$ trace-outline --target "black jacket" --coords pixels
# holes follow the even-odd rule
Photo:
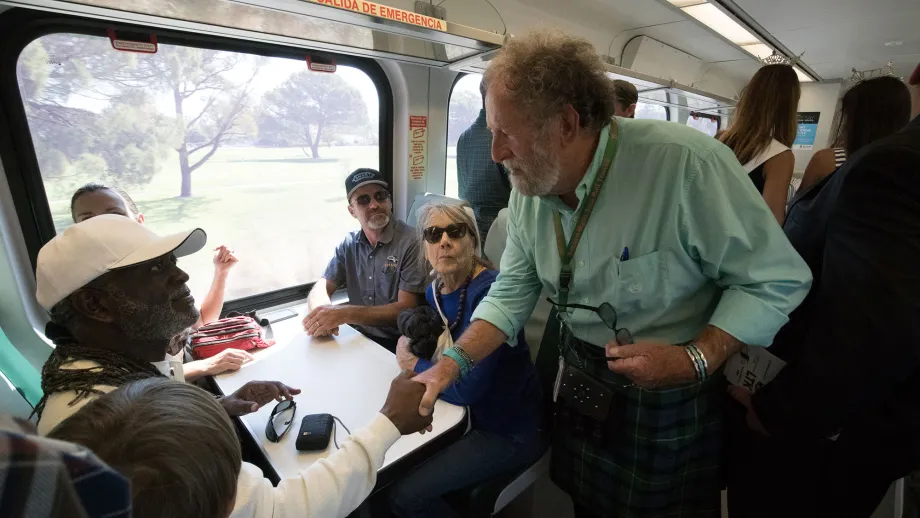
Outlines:
[[[840,432],[846,443],[880,452],[898,452],[916,463],[920,458],[920,116],[899,132],[858,151],[833,175],[793,200],[785,227],[788,238],[813,270],[814,281],[811,293],[790,318],[790,322],[778,335],[772,350],[791,363],[753,397],[755,411],[771,434],[779,438],[821,439]]]

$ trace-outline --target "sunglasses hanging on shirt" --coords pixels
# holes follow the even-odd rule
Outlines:
[[[624,328],[617,328],[618,320],[618,315],[615,309],[609,303],[605,302],[597,307],[578,304],[569,304],[563,305],[557,303],[548,297],[546,300],[556,308],[580,309],[590,311],[596,313],[607,327],[614,331],[617,342],[621,345],[634,344],[634,338],[630,331]],[[591,356],[589,359],[601,361],[614,361],[620,359],[615,357],[597,356]]]
[[[423,230],[423,237],[428,243],[435,244],[441,241],[442,235],[446,232],[449,238],[454,239],[460,239],[467,235],[469,229],[467,225],[463,223],[457,223],[442,227],[431,226]]]

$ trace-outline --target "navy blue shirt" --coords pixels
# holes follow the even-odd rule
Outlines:
[[[508,206],[512,188],[507,173],[504,168],[492,161],[491,155],[492,133],[487,127],[485,110],[481,110],[475,122],[460,136],[457,147],[457,171],[459,198],[469,201],[473,209],[480,234],[484,241],[499,211]]]
[[[323,277],[337,287],[346,286],[350,304],[365,306],[387,305],[396,302],[400,290],[419,294],[423,292],[429,279],[419,261],[419,240],[413,228],[391,216],[375,247],[371,246],[362,229],[350,232],[337,248],[324,273]],[[401,336],[394,322],[391,326],[363,326],[351,324],[358,331],[370,337],[394,340]]]
[[[450,403],[470,407],[472,428],[508,436],[515,436],[535,434],[539,424],[541,392],[536,370],[531,360],[529,348],[521,331],[516,346],[503,344],[494,352],[476,364],[468,374],[448,387],[441,395],[441,399]],[[456,341],[470,324],[470,318],[475,308],[487,293],[499,273],[494,270],[485,270],[472,280],[468,286],[462,323],[451,334]],[[450,324],[456,319],[461,289],[441,296],[442,309]],[[429,360],[419,359],[415,367],[417,373],[423,372],[433,365]],[[434,308],[433,284],[426,291],[426,301]]]

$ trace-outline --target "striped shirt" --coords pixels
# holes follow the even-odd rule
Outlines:
[[[847,158],[847,151],[843,148],[833,148],[835,159],[835,167],[838,168],[843,165],[843,164]]]

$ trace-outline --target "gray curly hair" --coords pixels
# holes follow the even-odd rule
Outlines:
[[[524,37],[511,39],[496,55],[483,77],[484,89],[491,89],[492,82],[501,82],[505,88],[510,101],[524,108],[522,112],[533,126],[542,129],[561,112],[566,105],[572,105],[579,115],[581,128],[597,132],[609,123],[615,112],[616,89],[613,81],[607,76],[604,64],[592,45],[586,40],[569,36],[557,30],[543,28],[534,30]]]

